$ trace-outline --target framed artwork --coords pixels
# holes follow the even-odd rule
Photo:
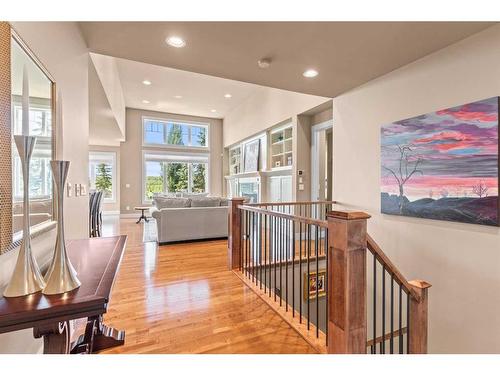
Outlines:
[[[304,281],[303,285],[304,291],[304,300],[307,300],[309,295],[309,300],[315,299],[318,294],[318,297],[322,297],[326,295],[326,270],[324,269],[319,271],[319,273],[314,272],[310,272],[309,275],[305,271],[304,276]],[[317,286],[318,293],[315,291]]]
[[[498,179],[499,158],[498,149],[498,125],[499,97],[495,97],[434,112],[381,126],[381,212],[387,214],[495,226],[499,226]]]
[[[244,172],[254,172],[258,171],[259,165],[260,142],[260,138],[245,144],[244,165]]]

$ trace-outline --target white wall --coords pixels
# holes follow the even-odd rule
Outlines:
[[[12,26],[40,60],[55,79],[57,88],[62,98],[63,128],[58,130],[57,157],[71,162],[68,179],[72,183],[83,183],[88,184],[88,88],[87,83],[88,63],[89,59],[86,45],[76,24],[71,22],[13,22]],[[67,239],[82,238],[88,237],[88,196],[78,197],[65,198],[65,226]],[[41,350],[42,341],[33,339],[32,330],[23,331],[0,335],[0,353],[35,353]],[[40,264],[46,264],[50,257],[54,244],[54,230],[35,238],[32,242],[33,250]],[[13,269],[17,250],[0,256],[0,293],[9,280]]]
[[[223,144],[225,148],[246,138],[256,134],[321,104],[331,99],[323,97],[315,96],[277,89],[264,87],[260,87],[257,91],[242,103],[231,111],[224,117],[223,134]]]
[[[380,126],[390,122],[469,102],[500,95],[500,26],[496,26],[338,97],[333,102],[334,133],[333,138],[334,161],[333,188],[334,199],[370,213],[369,232],[408,279],[422,278],[431,283],[429,309],[430,320],[429,349],[430,353],[500,353],[500,229],[491,227],[384,215],[380,215]]]
[[[90,57],[101,83],[110,107],[117,124],[122,135],[121,141],[125,141],[126,131],[126,120],[125,101],[121,83],[115,58],[108,56],[92,53],[90,53]]]

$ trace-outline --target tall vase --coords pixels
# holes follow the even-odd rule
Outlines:
[[[65,244],[63,203],[64,197],[64,188],[69,168],[70,162],[66,161],[52,160],[51,166],[54,184],[54,190],[57,200],[57,229],[56,242],[52,262],[45,277],[46,281],[46,285],[42,293],[48,295],[64,293],[78,288],[81,284],[77,277],[77,274],[70,261],[67,252]]]
[[[15,142],[21,162],[23,179],[23,191],[24,195],[23,202],[23,237],[14,271],[10,281],[3,294],[6,297],[14,297],[28,295],[44,289],[45,283],[35,258],[32,253],[30,237],[30,217],[29,194],[29,168],[31,157],[36,141],[36,137],[30,136],[14,135]]]

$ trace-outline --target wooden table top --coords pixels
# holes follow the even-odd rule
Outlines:
[[[44,295],[40,292],[26,296],[10,298],[0,297],[0,333],[35,327],[41,324],[51,323],[102,314],[106,312],[107,306],[115,277],[118,271],[125,247],[127,236],[120,236],[96,238],[67,241],[67,247],[68,255],[82,284],[78,289],[59,295]]]

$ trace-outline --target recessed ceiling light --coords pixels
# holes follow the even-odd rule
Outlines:
[[[147,100],[142,100],[142,103],[147,104],[149,104],[151,102]]]
[[[178,99],[182,99],[183,97],[180,95],[175,95],[174,98]]]
[[[171,46],[177,48],[181,48],[185,46],[186,44],[186,42],[181,38],[177,36],[171,36],[166,39],[166,43]]]
[[[215,109],[211,109],[212,114],[213,113],[217,112],[217,110]]]
[[[309,69],[305,71],[304,70],[303,76],[308,78],[312,78],[317,76],[319,74],[318,71],[317,71],[313,69]]]
[[[231,98],[232,96],[232,95],[228,93],[223,96],[226,98]]]
[[[152,82],[148,80],[145,80],[141,82],[143,83],[143,84],[148,86],[149,85],[153,84],[152,83]]]

